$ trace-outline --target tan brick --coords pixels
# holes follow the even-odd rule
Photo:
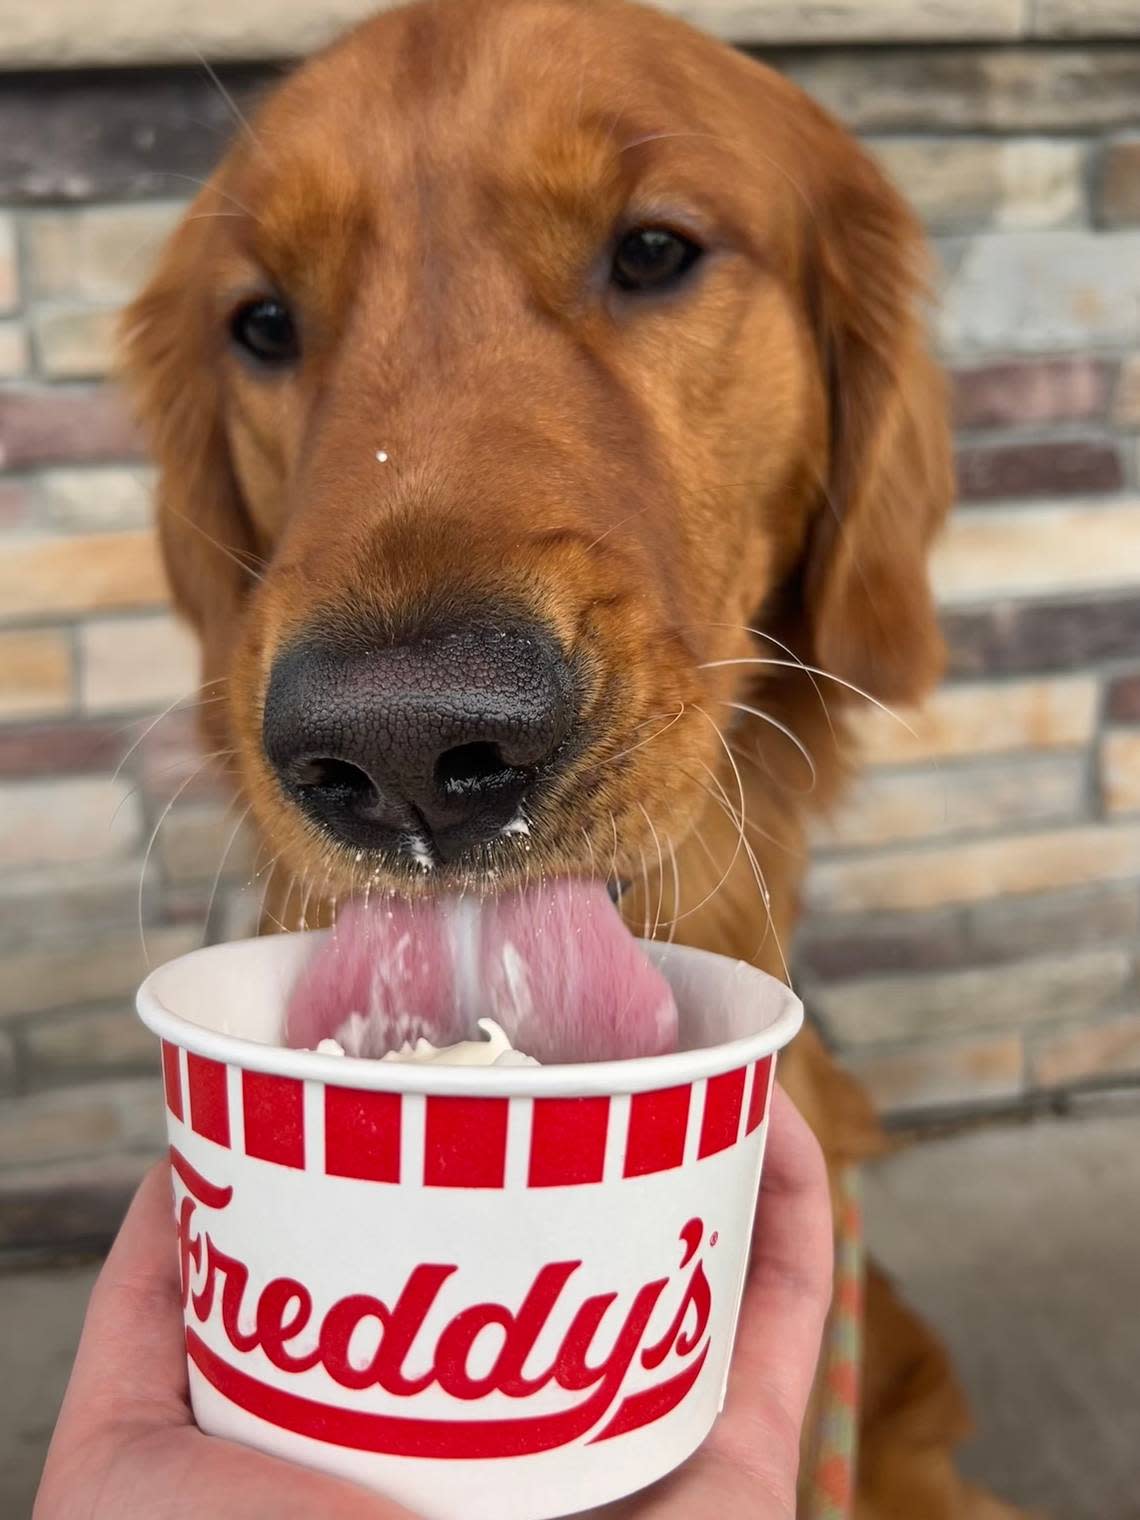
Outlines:
[[[80,630],[79,643],[81,658],[81,702],[85,713],[161,708],[197,689],[199,656],[196,642],[186,627],[168,615],[154,617],[111,619],[89,622]]]
[[[1140,355],[1134,354],[1127,357],[1122,363],[1113,404],[1113,419],[1120,426],[1132,429],[1140,429]]]
[[[30,535],[9,539],[0,560],[0,614],[12,618],[66,614],[154,605],[166,600],[166,588],[154,536],[144,531],[69,537]]]
[[[1016,1097],[1023,1091],[1024,1056],[1020,1037],[1009,1036],[956,1042],[932,1042],[910,1050],[854,1052],[845,1062],[868,1090],[880,1111],[888,1114],[968,1105]]]
[[[0,380],[16,378],[24,374],[28,367],[29,349],[26,330],[20,322],[0,319]]]
[[[185,926],[150,928],[146,930],[146,955],[137,925],[107,930],[94,938],[68,938],[58,943],[43,942],[9,951],[5,957],[3,978],[0,982],[0,1017],[11,1017],[68,1007],[87,1001],[108,1001],[131,997],[150,968],[202,945],[201,927]]]
[[[1035,1042],[1030,1051],[1030,1079],[1036,1086],[1055,1087],[1093,1078],[1140,1072],[1140,1014],[1132,1014],[1102,1024],[1063,1031]]]
[[[973,968],[930,975],[912,974],[872,977],[845,984],[818,984],[811,989],[812,1003],[837,1041],[844,1046],[891,1043],[1054,1022],[1089,1020],[1114,1005],[1133,981],[1132,956],[1122,948],[1107,948],[1041,958],[993,967]]]
[[[165,202],[34,213],[25,219],[24,232],[27,266],[32,272],[35,294],[42,298],[66,298],[92,301],[121,302],[130,298],[145,280],[159,248],[183,208]]]
[[[1079,144],[1044,138],[1010,139],[962,138],[888,139],[870,143],[883,165],[921,215],[929,230],[947,232],[993,227],[1013,229],[1050,228],[1071,225],[1082,216],[1084,201],[1082,178],[1084,152]]]
[[[207,802],[175,807],[166,818],[158,836],[157,849],[165,880],[174,884],[200,880],[211,880],[220,867],[225,879],[231,881],[248,878],[253,867],[254,840],[251,832],[239,825],[243,810],[241,806]]]
[[[141,808],[126,778],[80,776],[57,779],[10,782],[0,785],[0,868],[7,870],[117,859],[136,846],[141,828]]]
[[[32,326],[40,370],[52,380],[104,378],[113,367],[116,336],[117,311],[110,309],[83,307],[55,307],[37,311],[33,317]]]
[[[152,520],[154,473],[150,468],[138,466],[133,468],[64,468],[45,471],[39,476],[38,483],[42,516],[53,526],[76,532],[132,529],[146,527]]]
[[[160,1082],[151,1077],[113,1082],[105,1082],[8,1099],[0,1109],[0,1155],[10,1167],[82,1157],[94,1151],[143,1149],[157,1154],[164,1142],[164,1125]]]
[[[897,773],[868,772],[861,778],[849,803],[820,835],[820,846],[864,847],[918,838],[931,838],[1031,823],[1059,822],[1078,817],[1084,811],[1085,767],[1082,755],[1035,756]]]
[[[955,513],[933,556],[932,571],[937,594],[945,604],[982,602],[996,597],[1083,591],[1140,584],[1140,503],[1131,498],[1128,502],[1107,504],[1095,500],[1037,506],[980,508]]]
[[[1103,738],[1101,749],[1101,786],[1106,808],[1111,813],[1123,813],[1140,812],[1140,729],[1108,731]]]
[[[70,638],[65,632],[53,630],[0,633],[0,719],[25,719],[55,716],[68,712],[73,705],[72,652]]]
[[[1006,894],[1019,895],[1100,881],[1131,880],[1140,875],[1140,825],[1099,825],[985,839],[952,845],[882,852],[872,857],[828,861],[817,864],[809,875],[807,893],[808,906],[828,911],[912,910],[959,902],[977,902]]]
[[[15,308],[19,302],[19,290],[15,231],[13,219],[0,211],[0,312],[6,312]]]
[[[902,722],[875,708],[860,717],[858,730],[864,758],[871,764],[899,764],[1027,749],[1046,749],[1085,744],[1094,733],[1099,697],[1099,684],[1090,677],[1066,677],[1000,684],[966,683],[943,687],[917,712],[901,712]]]
[[[1100,165],[1096,217],[1101,225],[1112,226],[1135,225],[1140,222],[1140,139],[1129,138],[1109,143],[1104,148]]]
[[[33,1080],[38,1076],[55,1078],[64,1073],[122,1067],[153,1068],[157,1065],[157,1042],[129,1003],[113,1007],[97,1007],[51,1016],[42,1015],[29,1022],[22,1032],[23,1046],[31,1063]]]

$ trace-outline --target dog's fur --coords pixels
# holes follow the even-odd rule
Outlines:
[[[206,730],[233,762],[281,882],[273,915],[291,921],[370,879],[400,892],[457,884],[394,859],[358,862],[307,823],[278,788],[260,746],[262,704],[273,654],[318,619],[388,638],[488,605],[521,608],[553,630],[582,677],[584,742],[531,822],[531,838],[491,845],[485,863],[505,883],[531,872],[617,874],[635,882],[625,900],[631,923],[785,973],[810,813],[828,808],[844,779],[844,730],[855,687],[886,703],[913,703],[937,680],[942,656],[925,563],[952,491],[943,390],[921,330],[923,248],[915,220],[870,157],[790,82],[673,20],[616,0],[444,0],[382,15],[300,69],[260,110],[188,213],[127,321],[127,366],[159,460],[161,540],[178,604],[202,636]],[[1009,1513],[959,1481],[949,1453],[966,1428],[965,1407],[939,1347],[874,1273],[869,1284],[859,1520],[943,1520]],[[878,1150],[881,1135],[866,1099],[808,1031],[782,1061],[782,1078],[818,1133],[833,1170]],[[695,236],[709,251],[686,285],[662,298],[620,296],[605,281],[616,229],[663,221]],[[227,344],[228,315],[245,296],[286,295],[301,318],[304,356],[287,374],[256,375]]]

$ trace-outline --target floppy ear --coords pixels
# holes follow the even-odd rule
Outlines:
[[[820,345],[829,392],[831,449],[825,499],[809,544],[804,592],[818,663],[884,701],[917,700],[940,675],[944,654],[927,571],[928,547],[952,500],[953,485],[947,405],[942,377],[928,352],[920,312],[924,291],[925,245],[917,220],[872,159],[838,126],[826,119],[815,199],[812,258]]]
[[[172,234],[151,281],[123,315],[122,360],[126,380],[158,466],[157,510],[160,544],[176,607],[200,634],[204,685],[226,674],[241,605],[256,578],[256,542],[235,478],[221,413],[218,318],[201,278],[210,255],[212,219],[221,204],[220,197],[207,187]]]

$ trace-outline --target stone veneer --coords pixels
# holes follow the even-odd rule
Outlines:
[[[851,803],[820,838],[796,960],[801,987],[827,1032],[900,1122],[1140,1080],[1140,24],[1129,4],[1045,1],[969,5],[827,5],[832,45],[771,48],[765,55],[861,131],[921,209],[942,260],[939,338],[954,379],[962,502],[934,562],[952,652],[949,682],[907,730],[875,714],[864,725],[869,770]],[[147,949],[153,962],[246,925],[261,866],[234,831],[220,779],[198,770],[189,720],[181,708],[150,730],[149,715],[188,693],[197,681],[192,643],[168,616],[149,524],[149,469],[107,374],[112,312],[141,280],[151,254],[231,131],[230,110],[199,68],[8,75],[0,92],[0,1094],[0,1249],[104,1236],[132,1179],[160,1141],[152,1043],[134,1022],[129,996],[146,965],[137,923],[140,873]],[[261,64],[222,70],[239,104],[276,71]],[[34,60],[47,9],[25,8],[24,58]],[[809,4],[762,12],[788,36],[788,17],[825,15]],[[730,34],[747,12],[715,6],[705,12]],[[21,56],[2,23],[0,57]],[[204,22],[235,7],[202,6]]]

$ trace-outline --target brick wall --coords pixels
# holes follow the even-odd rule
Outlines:
[[[1140,34],[1112,44],[788,49],[768,55],[864,134],[918,205],[936,239],[944,274],[938,336],[955,376],[962,501],[935,563],[952,653],[951,680],[909,730],[876,714],[864,734],[870,769],[856,800],[821,838],[797,960],[803,988],[829,1033],[890,1111],[906,1119],[1140,1075]],[[187,694],[198,680],[190,642],[167,615],[149,525],[149,471],[106,376],[112,312],[141,279],[153,249],[230,131],[228,110],[198,70],[7,77],[0,92],[0,1212],[0,1247],[102,1234],[159,1133],[152,1048],[129,1008],[144,963],[139,918],[154,962],[245,924],[259,864],[239,840],[213,881],[235,818],[217,779],[198,768],[184,708],[150,728],[151,716]],[[239,99],[259,82],[257,69],[226,75]]]

